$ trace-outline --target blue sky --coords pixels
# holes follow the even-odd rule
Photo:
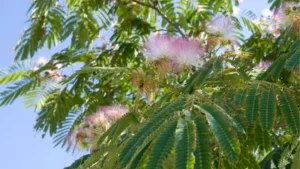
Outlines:
[[[71,164],[75,160],[83,154],[81,153],[72,154],[59,147],[53,148],[52,139],[48,137],[44,139],[41,138],[41,133],[36,133],[33,127],[35,123],[36,115],[32,109],[25,109],[25,107],[22,103],[22,99],[19,99],[11,105],[4,107],[0,107],[1,118],[0,121],[0,128],[2,132],[0,139],[0,160],[1,168],[6,169],[60,169]],[[26,13],[31,1],[29,0],[11,0],[7,1],[1,1],[0,10],[0,20],[1,24],[0,31],[0,68],[5,68],[13,62],[14,57],[13,48],[20,37],[24,29],[28,27],[28,24],[24,22],[28,19]],[[37,56],[44,56],[48,57],[63,46],[59,46],[53,51],[42,50],[37,53]],[[0,84],[0,92],[4,89]]]
[[[71,164],[75,160],[83,154],[81,153],[72,154],[59,147],[53,148],[52,139],[48,137],[44,139],[41,138],[41,133],[36,133],[33,128],[35,123],[36,115],[32,109],[25,109],[22,103],[22,99],[18,99],[14,104],[4,107],[0,107],[1,118],[0,123],[1,134],[0,141],[0,160],[1,168],[6,169],[60,169]],[[26,13],[31,1],[29,0],[11,0],[7,1],[1,1],[0,10],[0,21],[1,25],[0,30],[0,68],[5,68],[13,62],[14,57],[13,48],[18,40],[23,30],[29,25],[25,22],[28,17]],[[241,12],[245,9],[250,9],[257,14],[260,14],[262,10],[267,7],[267,0],[244,0],[241,6]],[[56,51],[62,48],[62,44],[53,50],[49,51],[44,49],[38,52],[36,56],[44,56],[48,57]],[[5,88],[0,85],[0,92]]]

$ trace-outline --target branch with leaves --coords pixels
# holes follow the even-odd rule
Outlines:
[[[177,23],[173,22],[169,17],[162,12],[161,12],[157,6],[157,2],[153,2],[153,5],[138,1],[139,0],[132,0],[132,1],[137,3],[138,4],[143,6],[148,7],[154,10],[164,19],[173,26],[174,26],[174,27],[179,33],[182,37],[186,37],[186,36],[182,31],[180,28],[180,27]]]
[[[37,0],[32,4],[31,26],[25,33],[24,38],[18,43],[16,58],[22,60],[34,55],[37,50],[45,45],[50,47],[70,37],[71,43],[67,48],[52,55],[49,61],[42,57],[34,64],[16,63],[9,67],[7,71],[0,70],[0,83],[8,86],[0,95],[0,106],[11,104],[19,97],[23,97],[26,106],[32,106],[38,115],[34,128],[44,136],[48,134],[53,137],[55,146],[59,145],[73,151],[83,149],[91,152],[76,161],[65,169],[108,168],[149,168],[185,169],[228,168],[232,169],[247,168],[299,168],[300,106],[300,87],[299,32],[300,5],[292,2],[286,3],[279,0],[269,0],[277,18],[261,16],[260,20],[249,11],[241,16],[234,16],[233,10],[238,1],[210,0],[195,1],[177,0],[141,1],[137,0],[125,1],[73,0],[64,2]],[[248,37],[243,36],[243,28],[249,29],[252,34]],[[166,31],[165,34],[153,34],[156,28]],[[74,70],[69,71],[69,66],[77,65]],[[286,19],[283,25],[279,18]]]

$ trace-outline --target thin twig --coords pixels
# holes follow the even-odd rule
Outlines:
[[[153,6],[153,5],[138,1],[139,0],[133,0],[131,1],[135,2],[140,5],[148,7],[154,10],[166,20],[167,22],[175,27],[181,36],[186,38],[185,34],[182,32],[177,23],[174,22],[170,19],[162,12],[155,6]]]
[[[276,123],[278,124],[274,124],[274,127],[278,128],[281,127],[286,127],[288,125],[285,123]]]

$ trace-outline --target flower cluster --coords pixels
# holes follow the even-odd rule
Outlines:
[[[257,69],[263,70],[267,70],[272,64],[274,62],[270,61],[266,60],[267,61],[262,61],[258,63],[255,67]]]
[[[300,35],[300,6],[298,3],[294,2],[284,2],[279,8],[275,9],[273,13],[269,10],[264,10],[263,12],[263,16],[260,20],[254,21],[259,25],[266,29],[266,33],[267,32],[276,36],[280,34],[280,31],[291,26],[292,26],[297,34]]]
[[[284,28],[293,24],[294,20],[297,16],[297,13],[299,13],[298,5],[294,2],[284,2],[281,7],[275,10],[274,15],[274,24],[275,24],[280,28]]]
[[[163,75],[173,70],[178,71],[184,68],[188,68],[192,66],[196,66],[203,57],[203,51],[198,41],[192,39],[180,38],[171,37],[166,35],[159,35],[154,37],[148,41],[145,45],[147,55],[149,59],[153,62],[159,73],[163,74]]]
[[[234,35],[234,26],[231,19],[227,16],[219,14],[215,16],[214,16],[210,22],[206,24],[207,30],[205,30],[213,36],[207,40],[208,47],[211,47],[216,45],[219,43],[228,44],[235,43],[237,42],[237,38]]]
[[[128,109],[125,105],[117,104],[115,104],[111,106],[101,106],[99,109],[100,112],[103,112],[105,117],[111,122],[113,122],[119,119],[127,113],[128,113],[129,110]]]
[[[156,91],[157,87],[155,81],[154,81],[152,76],[148,75],[147,76],[143,70],[139,68],[139,69],[132,71],[130,75],[132,84],[138,88],[139,90],[139,92],[144,93],[146,94],[146,98],[148,102],[151,102],[153,98],[153,93]]]
[[[115,105],[107,106],[100,106],[97,112],[93,114],[91,114],[85,117],[83,122],[75,129],[73,130],[68,134],[67,141],[70,148],[73,146],[77,146],[81,148],[91,148],[91,152],[93,149],[97,147],[96,145],[97,138],[102,135],[105,131],[107,131],[112,124],[113,123],[124,115],[129,112],[128,108],[126,106],[119,104],[113,104]]]

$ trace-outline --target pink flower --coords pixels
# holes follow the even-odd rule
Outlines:
[[[78,146],[82,148],[86,148],[94,144],[98,137],[108,130],[111,125],[109,121],[105,116],[103,112],[96,112],[98,113],[91,114],[85,117],[84,122],[80,124],[77,128],[69,132],[68,136],[67,136],[66,140],[70,148]]]
[[[66,139],[68,144],[68,148],[75,148],[77,146],[84,148],[88,146],[89,138],[88,133],[90,133],[89,129],[88,128],[84,128],[82,125],[78,127],[78,128],[71,131],[69,133]]]
[[[207,24],[207,32],[214,35],[221,38],[220,39],[220,40],[227,41],[231,41],[235,42],[236,41],[236,37],[234,35],[234,26],[230,18],[224,15],[218,14],[212,18],[212,21]]]
[[[118,104],[113,104],[115,105],[107,106],[101,106],[99,109],[100,112],[103,112],[106,118],[112,121],[115,121],[119,119],[127,113],[129,112],[128,108],[124,105]]]
[[[183,38],[177,38],[173,43],[174,50],[174,54],[172,58],[173,61],[175,66],[180,69],[183,67],[196,66],[199,62],[200,59],[204,57],[203,56],[204,51],[200,48],[200,44],[195,40],[191,40]]]
[[[91,114],[87,116],[86,117],[83,124],[88,125],[92,127],[96,127],[100,129],[104,132],[110,127],[110,124],[107,118],[103,112],[96,112],[98,113]]]
[[[84,148],[88,147],[95,144],[95,142],[99,136],[100,136],[110,128],[112,122],[116,121],[117,120],[127,113],[129,112],[128,108],[124,105],[118,104],[114,104],[116,105],[106,106],[101,106],[97,112],[93,114],[87,115],[84,119],[83,123],[82,123],[75,129],[70,131],[66,139],[67,142],[69,146],[69,148],[77,146]]]
[[[146,51],[147,54],[150,59],[155,61],[165,57],[169,58],[172,54],[174,49],[172,44],[173,42],[173,38],[166,35],[160,35],[150,39],[145,45]]]
[[[158,71],[159,70],[163,69],[164,74],[165,73],[169,72],[168,64],[169,66],[170,64],[170,69],[174,68],[178,70],[179,68],[179,70],[183,67],[187,67],[194,66],[198,64],[200,59],[203,57],[203,53],[204,53],[199,43],[195,40],[191,40],[184,38],[179,38],[171,37],[164,35],[160,35],[157,37],[155,37],[149,40],[145,45],[147,53],[152,60],[157,61],[153,63],[158,67]],[[161,66],[159,65],[163,65],[163,68],[160,68]]]
[[[293,23],[294,17],[300,12],[299,9],[298,5],[294,2],[284,2],[281,7],[276,9],[274,12],[274,19],[273,17],[274,24],[276,24],[282,29],[283,29],[292,25]]]
[[[267,70],[272,64],[272,61],[265,60],[267,61],[262,61],[258,63],[255,67],[257,69]]]
[[[275,23],[274,23],[270,25],[266,28],[266,32],[273,35],[274,36],[276,36],[280,34],[280,29],[282,28],[278,27],[280,26]]]

